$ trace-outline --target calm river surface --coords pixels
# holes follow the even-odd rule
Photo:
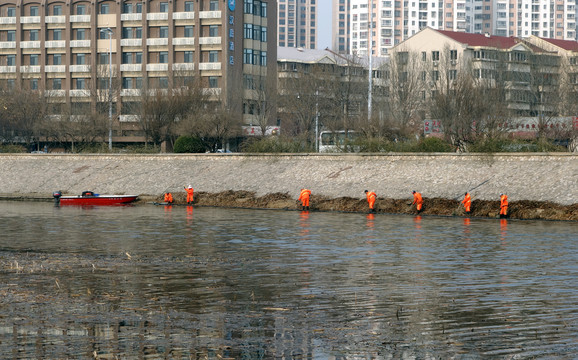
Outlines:
[[[530,358],[573,359],[578,355],[578,223],[352,214],[153,206],[83,208],[71,207],[56,208],[50,203],[4,202],[0,204],[0,354],[5,358],[226,359],[308,358],[313,359],[430,359]]]

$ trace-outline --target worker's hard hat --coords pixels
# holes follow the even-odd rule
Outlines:
[[[413,189],[412,193],[416,193],[415,189],[414,191]]]
[[[193,187],[191,185],[190,186],[189,184],[188,187],[189,189]]]

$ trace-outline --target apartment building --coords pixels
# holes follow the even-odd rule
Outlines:
[[[471,72],[480,83],[495,84],[502,82],[501,86],[506,92],[505,96],[508,108],[517,116],[539,116],[558,113],[562,109],[555,108],[562,70],[560,57],[551,40],[536,38],[531,42],[521,38],[493,36],[486,34],[473,34],[427,28],[390,50],[393,56],[402,56],[405,60],[412,57],[421,63],[422,79],[426,81],[429,87],[424,93],[424,99],[439,88],[439,82],[444,81],[450,86],[452,81],[456,80],[460,72],[466,71]],[[543,44],[552,44],[550,49]]]
[[[317,42],[317,7],[316,0],[278,0],[278,46],[285,47],[297,47],[307,49],[315,49]]]
[[[332,39],[332,50],[340,54],[350,54],[350,41],[351,33],[350,28],[351,24],[350,17],[350,12],[351,0],[333,0],[332,5],[332,22],[333,26]]]
[[[115,136],[136,124],[136,114],[128,112],[135,107],[125,105],[136,102],[142,88],[169,88],[175,77],[188,74],[201,81],[204,89],[235,116],[250,124],[253,120],[255,105],[259,98],[255,93],[256,83],[265,83],[267,78],[276,80],[276,4],[263,0],[225,1],[211,0],[127,0],[123,1],[51,0],[3,0],[0,4],[0,86],[21,86],[42,91],[54,101],[69,105],[73,114],[82,115],[94,107],[93,87],[100,93],[109,94],[109,75],[119,83],[120,91],[113,91]]]
[[[351,35],[350,40],[350,54],[368,54],[369,18],[373,18],[372,53],[376,56],[386,56],[389,49],[414,35],[426,27],[442,30],[503,36],[527,37],[532,35],[547,38],[570,40],[576,40],[576,0],[496,0],[492,1],[474,0],[352,0],[349,9]],[[338,6],[338,0],[334,0],[334,7]],[[341,17],[348,18],[347,13]],[[334,17],[334,28],[337,21]]]

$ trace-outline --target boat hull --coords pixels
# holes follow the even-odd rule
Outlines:
[[[99,195],[97,196],[61,196],[59,200],[59,205],[94,206],[126,205],[133,202],[139,197],[136,195]]]

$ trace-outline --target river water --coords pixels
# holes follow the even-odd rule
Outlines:
[[[50,203],[4,202],[0,204],[0,352],[4,358],[236,359],[304,358],[311,359],[543,358],[572,359],[578,354],[578,223],[526,221],[283,211],[154,206],[100,207],[93,208],[55,207]]]

